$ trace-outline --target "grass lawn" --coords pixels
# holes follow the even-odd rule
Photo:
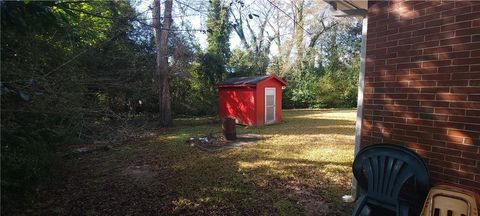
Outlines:
[[[351,164],[353,159],[355,116],[355,110],[288,110],[283,112],[284,123],[258,128],[237,127],[237,133],[253,133],[262,135],[265,139],[254,145],[212,153],[202,151],[185,143],[188,138],[221,131],[219,126],[200,119],[178,119],[174,128],[149,132],[143,139],[124,144],[107,151],[96,151],[86,154],[80,154],[69,157],[65,165],[69,169],[59,174],[66,176],[62,182],[56,182],[47,189],[40,192],[40,201],[26,212],[42,214],[79,215],[169,215],[173,214],[188,215],[351,215],[352,204],[341,203],[341,196],[349,193],[351,177]]]

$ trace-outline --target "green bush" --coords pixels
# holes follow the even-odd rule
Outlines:
[[[30,197],[29,192],[41,182],[48,181],[51,174],[51,169],[54,162],[57,158],[56,153],[65,141],[73,137],[69,129],[66,127],[68,120],[58,115],[21,112],[13,114],[11,113],[7,116],[2,113],[1,142],[1,150],[2,154],[1,161],[2,166],[1,171],[2,180],[1,185],[2,191],[1,195],[2,203],[2,213],[7,210],[12,206],[19,205],[20,201]],[[67,141],[72,142],[72,140]]]

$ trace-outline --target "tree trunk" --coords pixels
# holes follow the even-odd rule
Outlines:
[[[159,105],[160,125],[164,127],[171,126],[172,124],[171,107],[169,83],[170,75],[169,77],[168,58],[168,49],[167,49],[169,33],[171,27],[172,19],[172,10],[173,0],[166,0],[165,3],[164,16],[163,25],[160,25],[161,10],[160,9],[160,0],[154,0],[153,21],[154,26],[155,30],[155,40],[156,44],[157,58],[156,73],[159,91]]]
[[[299,0],[301,1],[292,2],[295,13],[294,14],[295,23],[294,24],[294,37],[297,54],[296,52],[296,60],[295,62],[297,66],[298,67],[302,69],[304,68],[302,64],[303,63],[304,53],[304,21],[305,17],[304,10],[304,0]]]

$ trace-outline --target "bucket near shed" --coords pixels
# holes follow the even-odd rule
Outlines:
[[[229,140],[235,140],[236,138],[236,123],[234,118],[229,117],[225,117],[224,119],[223,117],[222,125],[223,133],[226,139]]]

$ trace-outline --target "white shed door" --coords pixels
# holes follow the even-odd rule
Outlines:
[[[265,124],[275,123],[275,108],[276,106],[275,101],[275,88],[265,88]]]

